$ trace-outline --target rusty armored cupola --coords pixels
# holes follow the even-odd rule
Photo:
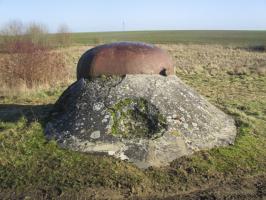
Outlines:
[[[85,52],[81,57],[78,63],[77,68],[77,79],[83,78],[96,77],[102,75],[115,75],[138,74],[160,74],[165,76],[169,75],[174,74],[174,67],[171,59],[167,52],[153,45],[148,44],[144,43],[130,42],[118,42],[115,43],[100,45]]]

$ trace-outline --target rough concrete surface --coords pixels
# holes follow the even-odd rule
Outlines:
[[[173,75],[169,76],[153,75],[128,75],[124,76],[103,76],[91,79],[81,79],[71,85],[62,95],[56,103],[51,114],[51,119],[46,128],[46,133],[47,137],[56,139],[61,146],[65,148],[69,148],[76,151],[106,154],[125,160],[132,162],[141,168],[146,168],[150,166],[164,166],[173,160],[184,155],[189,155],[198,150],[233,144],[236,134],[236,129],[233,119],[218,109],[186,85],[177,77]]]

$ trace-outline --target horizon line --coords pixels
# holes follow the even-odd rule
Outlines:
[[[69,33],[104,33],[119,32],[123,33],[124,32],[150,32],[171,31],[240,31],[251,32],[253,31],[262,32],[266,31],[266,29],[149,29],[145,30],[145,29],[143,30],[123,30],[105,31],[72,31],[74,32],[70,31]],[[52,33],[57,33],[55,32],[49,32]]]

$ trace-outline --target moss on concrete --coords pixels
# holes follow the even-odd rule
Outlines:
[[[120,101],[109,109],[112,117],[112,124],[110,133],[113,135],[125,138],[156,138],[161,136],[164,132],[167,127],[166,123],[166,119],[153,104],[149,103],[146,99],[140,98],[127,98]]]
[[[181,132],[177,130],[174,130],[169,133],[171,134],[178,137],[179,136],[181,136]]]

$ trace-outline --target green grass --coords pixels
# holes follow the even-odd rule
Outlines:
[[[177,74],[180,78],[193,87],[217,106],[235,118],[238,129],[238,133],[235,145],[198,152],[191,156],[183,157],[172,162],[169,167],[161,168],[152,168],[142,171],[133,165],[110,157],[79,153],[59,148],[55,141],[46,141],[43,133],[47,115],[49,110],[45,105],[34,111],[34,101],[40,104],[42,97],[44,104],[51,103],[60,95],[59,90],[51,93],[44,92],[31,97],[31,102],[25,98],[13,99],[13,104],[27,104],[33,107],[25,108],[24,117],[17,120],[15,112],[4,119],[2,114],[0,125],[0,194],[10,195],[15,191],[23,196],[39,197],[41,195],[45,198],[55,198],[59,196],[67,198],[74,197],[73,195],[89,195],[87,188],[93,188],[97,191],[111,190],[125,195],[148,195],[153,194],[162,195],[164,191],[168,194],[175,194],[182,191],[189,191],[207,185],[214,185],[226,179],[232,179],[257,175],[266,174],[266,88],[266,77],[253,75],[233,76],[228,75],[210,76],[203,74],[188,75],[184,74]],[[34,120],[29,120],[27,109],[36,112],[44,111],[45,115],[35,114]]]
[[[0,128],[2,130],[0,137],[1,144],[0,161],[0,186],[1,190],[6,189],[10,189],[15,191],[20,190],[24,190],[29,187],[33,190],[43,190],[52,196],[64,190],[78,190],[85,187],[104,187],[117,188],[118,184],[122,188],[130,188],[143,183],[143,173],[134,166],[126,165],[126,163],[106,157],[87,155],[66,150],[59,149],[55,141],[47,142],[43,134],[43,129],[40,123],[34,122],[30,124],[22,117],[17,123],[1,123]]]
[[[238,129],[238,133],[235,144],[234,146],[224,148],[220,148],[209,151],[210,155],[212,158],[211,166],[216,168],[216,170],[224,172],[229,172],[233,174],[237,171],[241,170],[245,171],[249,171],[249,173],[255,173],[263,171],[266,165],[266,149],[262,147],[266,146],[266,109],[266,77],[254,76],[231,76],[209,77],[205,77],[204,75],[192,76],[194,77],[189,76],[183,77],[189,84],[194,86],[200,93],[208,97],[210,101],[235,118]],[[204,163],[201,160],[200,163]]]
[[[239,46],[262,45],[266,45],[266,31],[209,31],[203,30],[187,31],[183,31],[140,31],[118,32],[99,32],[77,33],[72,33],[71,35],[74,43],[86,45],[91,44],[104,43],[120,41],[139,41],[151,43],[158,43],[169,44],[178,43],[191,44],[189,43],[198,44],[217,44]]]

